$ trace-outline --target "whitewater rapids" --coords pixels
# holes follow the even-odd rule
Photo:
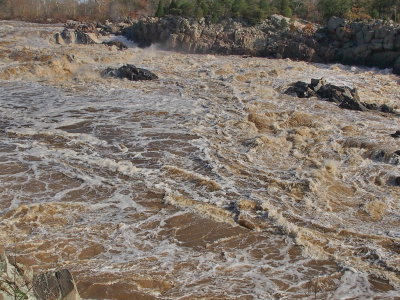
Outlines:
[[[315,99],[299,99],[281,93],[293,81],[325,77],[329,83],[357,87],[362,101],[389,105],[400,111],[400,78],[389,72],[363,68],[233,56],[192,55],[163,51],[154,46],[143,50],[134,46],[123,52],[103,45],[55,45],[52,34],[62,29],[56,26],[0,21],[0,245],[9,253],[15,253],[20,263],[31,266],[35,272],[64,267],[72,271],[82,298],[135,299],[286,299],[302,298],[335,299],[396,299],[400,290],[400,188],[394,182],[400,175],[400,140],[390,136],[400,128],[398,115],[375,112],[358,112],[341,109],[335,104]],[[135,82],[100,77],[101,71],[108,67],[117,67],[127,63],[148,69],[161,77],[157,81]]]

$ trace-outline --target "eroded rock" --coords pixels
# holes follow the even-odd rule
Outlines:
[[[98,44],[101,42],[99,41],[97,33],[93,32],[85,32],[78,29],[70,29],[66,28],[60,33],[56,33],[54,37],[57,43],[62,45],[69,44]]]
[[[129,64],[128,64],[118,68],[108,68],[102,72],[102,75],[106,77],[126,78],[133,81],[149,80],[153,80],[158,79],[158,76],[151,72],[151,71],[141,68],[137,68],[136,66]]]
[[[346,109],[359,111],[374,110],[389,113],[395,113],[394,109],[384,104],[382,105],[361,102],[357,89],[344,86],[338,86],[326,83],[326,81],[323,77],[322,79],[311,79],[311,83],[309,84],[305,82],[299,81],[292,84],[286,89],[285,94],[294,95],[300,98],[308,98],[316,96],[324,100],[337,103],[341,108]]]
[[[204,19],[198,20],[172,16],[167,16],[163,18],[148,17],[140,20],[132,26],[125,28],[122,32],[127,38],[135,41],[141,47],[146,47],[156,43],[167,49],[195,53],[209,53],[229,55],[237,55],[266,56],[316,62],[339,63],[384,68],[393,68],[394,73],[400,74],[400,25],[379,20],[367,21],[354,21],[350,22],[336,17],[331,18],[326,26],[322,27],[302,21],[294,21],[274,14],[261,23],[253,26],[231,19],[225,20],[218,24],[214,24]]]
[[[74,280],[71,274],[68,270],[65,269],[54,272],[50,272],[39,275],[34,277],[33,282],[33,289],[35,296],[39,299],[55,299],[76,300],[80,299]]]
[[[11,259],[9,259],[5,253],[0,253],[0,299],[14,299],[37,300],[47,299],[50,300],[79,300],[81,299],[72,276],[70,272],[66,269],[53,272],[49,272],[34,276],[32,270],[28,267],[19,264]]]

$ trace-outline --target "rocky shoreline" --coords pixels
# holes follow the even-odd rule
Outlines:
[[[167,49],[195,53],[231,54],[287,58],[305,61],[327,63],[338,63],[383,68],[393,68],[394,73],[400,74],[400,26],[391,22],[385,22],[380,20],[364,22],[351,22],[335,17],[331,18],[325,27],[303,21],[294,21],[279,15],[273,15],[257,26],[249,26],[233,20],[227,20],[220,24],[212,24],[203,19],[199,21],[179,17],[149,18],[141,19],[135,24],[122,30],[123,34],[143,47],[156,43]]]
[[[83,44],[96,44],[101,43],[99,37],[111,34],[116,35],[122,35],[136,43],[141,47],[147,47],[153,44],[157,44],[164,49],[189,53],[231,55],[245,55],[263,57],[287,58],[304,61],[322,63],[337,63],[382,68],[393,68],[393,73],[400,74],[400,25],[380,20],[352,22],[333,16],[325,26],[321,26],[300,20],[292,20],[279,15],[272,15],[260,24],[251,26],[236,20],[229,19],[217,24],[212,23],[206,19],[196,20],[173,16],[167,16],[162,18],[150,17],[114,24],[109,22],[93,24],[82,24],[74,22],[67,23],[63,31],[55,35],[56,42],[60,44],[78,43]],[[124,45],[116,45],[120,50],[124,49]]]

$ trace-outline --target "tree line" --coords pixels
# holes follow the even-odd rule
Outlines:
[[[155,5],[154,1],[142,0],[0,0],[0,18],[7,19],[18,19],[36,21],[45,21],[62,22],[68,20],[93,21],[102,21],[106,19],[117,19],[123,17],[137,17],[141,15],[147,15],[152,12]]]
[[[240,19],[252,24],[257,23],[272,14],[279,14],[289,17],[295,17],[322,23],[334,15],[354,20],[375,18],[388,19],[399,21],[400,0],[0,0],[0,18],[32,20],[36,21],[52,19],[54,21],[64,21],[68,19],[83,20],[95,20],[116,19],[126,17],[138,17],[142,15],[153,15],[157,16],[176,15],[188,17],[201,18],[205,17],[216,23],[226,17]]]
[[[324,22],[332,16],[337,16],[355,20],[360,19],[368,19],[375,18],[390,19],[398,21],[398,12],[400,12],[400,0],[159,0],[157,6],[155,13],[156,16],[163,16],[167,14],[200,18],[208,16],[211,20],[216,21],[228,17],[243,19],[251,23],[257,23],[269,15],[274,14],[279,14],[289,17],[296,17],[315,22]]]

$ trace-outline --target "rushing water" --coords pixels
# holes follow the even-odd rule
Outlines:
[[[52,34],[61,28],[17,22],[0,22],[0,244],[10,253],[16,253],[19,262],[33,267],[35,273],[64,266],[74,273],[82,298],[133,299],[349,299],[396,299],[400,290],[400,189],[393,181],[400,173],[399,140],[389,135],[400,129],[398,116],[389,114],[342,110],[334,104],[314,99],[299,99],[280,93],[292,81],[323,77],[333,83],[359,87],[362,99],[400,107],[400,90],[397,77],[387,72],[353,67],[317,65],[285,60],[181,54],[161,51],[154,47],[146,49],[132,47],[123,52],[100,45],[57,46],[52,41]],[[130,63],[153,70],[161,78],[157,81],[141,82],[101,78],[99,74],[103,68]]]

